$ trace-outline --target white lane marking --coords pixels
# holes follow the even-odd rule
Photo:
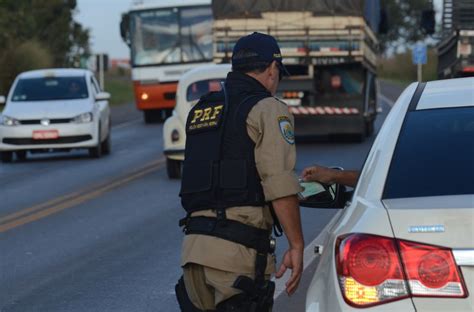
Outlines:
[[[120,124],[112,127],[112,129],[119,129],[127,127],[138,123],[142,121],[142,118],[137,118],[130,121],[123,123]]]
[[[305,274],[305,270],[320,256],[316,256],[314,252],[314,247],[319,244],[317,243],[322,240],[322,235],[326,230],[326,226],[320,233],[312,242],[308,244],[304,250],[303,262],[304,262],[303,274]],[[274,300],[276,301],[279,296],[284,292],[285,292],[286,288],[285,284],[289,279],[291,275],[291,270],[288,269],[282,277],[278,279],[273,278],[275,282],[275,287]],[[279,268],[277,265],[277,270]],[[330,223],[331,221],[327,222]]]

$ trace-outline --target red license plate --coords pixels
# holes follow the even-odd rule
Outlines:
[[[57,139],[59,136],[58,130],[39,130],[37,131],[33,131],[33,139],[38,140]]]

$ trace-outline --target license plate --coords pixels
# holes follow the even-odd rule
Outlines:
[[[60,136],[59,135],[58,130],[40,130],[36,131],[33,131],[33,139],[37,140],[56,139]]]

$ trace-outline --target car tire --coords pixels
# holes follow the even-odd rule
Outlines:
[[[101,127],[99,125],[99,129],[98,134],[99,132],[98,138],[99,136],[98,142],[96,146],[88,149],[89,155],[92,158],[100,158],[102,155],[102,143],[100,140]]]
[[[371,137],[373,135],[374,131],[374,121],[373,119],[371,120],[366,120],[365,123],[365,133],[366,137]]]
[[[102,148],[102,153],[105,155],[109,155],[111,152],[111,133],[110,128],[106,138],[102,143],[101,150]]]
[[[5,163],[11,163],[13,160],[13,152],[9,151],[3,151],[5,152],[0,152],[0,157],[2,162]]]
[[[180,179],[181,177],[181,167],[182,162],[178,160],[175,160],[167,158],[166,162],[167,174],[170,179]]]
[[[18,161],[25,161],[27,157],[27,151],[25,150],[19,150],[21,151],[16,151],[15,154]]]
[[[101,145],[102,154],[105,155],[109,155],[111,152],[111,144],[110,133],[106,138],[101,144],[102,146]]]

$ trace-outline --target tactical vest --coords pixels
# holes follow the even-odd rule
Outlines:
[[[214,209],[221,210],[229,207],[244,206],[263,206],[265,202],[261,181],[256,168],[254,153],[255,144],[248,135],[246,120],[251,109],[261,100],[272,95],[267,92],[254,93],[245,98],[234,99],[224,95],[224,91],[214,92],[202,97],[198,103],[192,108],[188,116],[186,126],[186,137],[185,159],[183,163],[182,184],[180,193],[182,205],[188,213],[200,210]]]

